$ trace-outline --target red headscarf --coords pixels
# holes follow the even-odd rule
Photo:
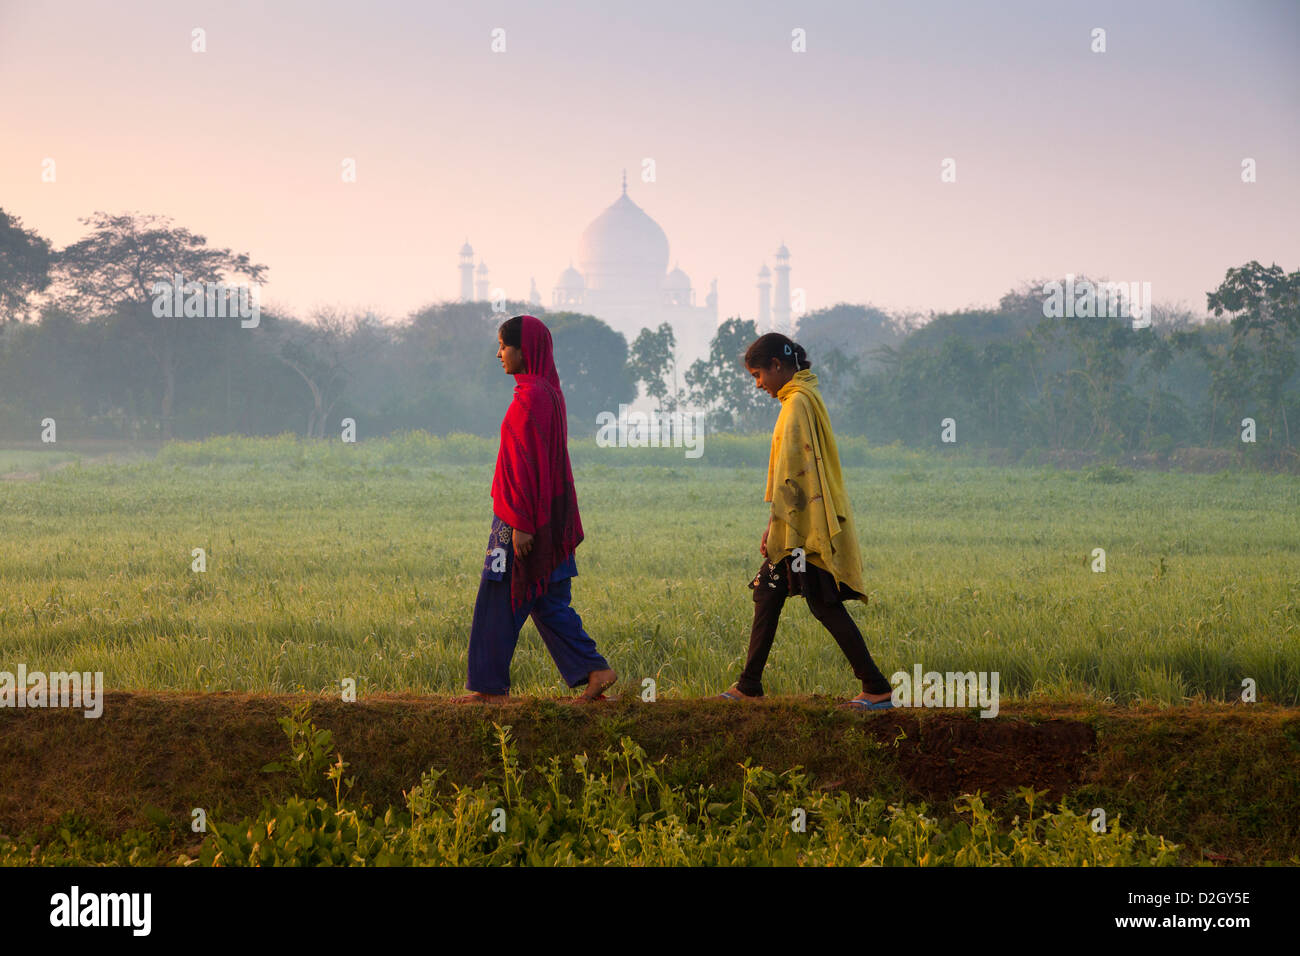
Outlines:
[[[502,423],[500,447],[491,491],[495,514],[515,529],[534,535],[532,550],[522,559],[515,557],[511,585],[511,602],[514,609],[545,591],[552,571],[567,558],[584,538],[567,445],[567,412],[553,358],[552,335],[542,322],[529,314],[522,316],[521,348],[525,371],[517,374],[513,400]]]

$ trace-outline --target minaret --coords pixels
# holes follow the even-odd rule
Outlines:
[[[758,329],[764,332],[771,330],[771,293],[770,270],[764,263],[758,275],[759,280],[758,285],[759,294],[758,313],[756,325]]]
[[[772,329],[787,335],[792,335],[791,310],[789,251],[783,241],[776,253],[776,286],[772,317]]]
[[[538,307],[542,305],[542,300],[537,286],[535,281],[535,277],[530,277],[530,290],[529,301],[530,307]]]
[[[473,297],[473,250],[467,239],[460,251],[460,301],[465,302],[471,301]]]
[[[477,271],[476,293],[475,298],[479,301],[486,301],[489,297],[489,288],[488,269],[481,259]]]

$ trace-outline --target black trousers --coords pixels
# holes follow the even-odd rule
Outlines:
[[[852,666],[855,675],[863,684],[865,693],[888,693],[893,688],[873,660],[859,630],[836,591],[833,577],[824,570],[809,563],[806,571],[797,574],[790,572],[790,561],[788,557],[774,567],[766,561],[751,585],[753,589],[754,615],[746,665],[737,683],[738,689],[748,696],[763,696],[761,679],[775,636],[782,609],[791,593],[804,596],[813,615],[830,633]]]

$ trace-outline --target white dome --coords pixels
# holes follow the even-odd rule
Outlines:
[[[582,272],[591,280],[598,281],[600,275],[634,276],[660,280],[666,272],[669,255],[668,239],[661,227],[627,196],[625,192],[587,227],[581,238],[578,257]]]
[[[557,283],[557,287],[567,290],[573,290],[580,291],[585,288],[585,283],[581,274],[570,265],[561,275]]]
[[[690,291],[690,280],[686,273],[675,266],[662,283],[662,287],[666,290],[679,291]]]

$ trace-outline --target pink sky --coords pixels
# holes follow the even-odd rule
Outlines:
[[[371,307],[391,317],[458,294],[457,250],[467,236],[511,298],[526,298],[534,276],[546,303],[585,226],[618,196],[621,171],[628,168],[629,193],[668,233],[671,260],[690,274],[700,303],[716,275],[722,316],[755,317],[755,274],[783,239],[792,251],[792,285],[806,290],[809,309],[847,301],[926,311],[990,304],[1025,279],[1073,272],[1150,283],[1156,303],[1181,302],[1198,312],[1227,269],[1253,259],[1300,269],[1300,5],[1290,2],[1000,3],[445,3],[237,2],[0,2],[0,206],[61,246],[85,234],[78,218],[97,210],[156,212],[270,267],[263,302],[304,314],[316,306]],[[342,158],[356,157],[359,182],[341,183]],[[1108,52],[1090,53],[1090,30],[1106,29]],[[940,183],[942,158],[956,158],[958,182]],[[1242,158],[1256,159],[1259,182],[1240,182]],[[640,182],[642,158],[656,160],[658,182]],[[207,53],[190,52],[192,28],[206,30]],[[492,28],[506,29],[506,53],[490,52]],[[792,29],[806,30],[808,53],[790,51]],[[57,183],[39,181],[45,157],[56,160]]]

